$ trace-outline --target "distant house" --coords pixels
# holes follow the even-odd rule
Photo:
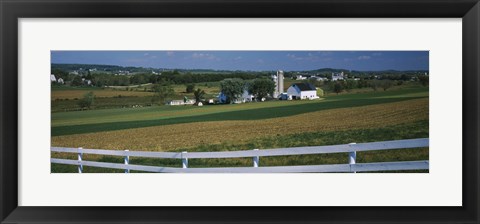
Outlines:
[[[254,95],[251,94],[245,89],[242,95],[233,102],[234,103],[239,103],[252,102],[254,99]],[[220,92],[217,98],[219,103],[227,103],[227,96],[222,92]]]
[[[308,78],[306,77],[301,75],[297,75],[296,78],[296,80],[305,80]]]
[[[254,100],[255,96],[249,93],[248,90],[244,90],[244,91],[241,97],[242,102],[252,102]]]
[[[287,89],[287,93],[290,98],[290,95],[292,99],[318,99],[316,88],[312,84],[308,83],[294,83]]]
[[[196,102],[195,101],[194,99],[188,99],[188,101],[187,99],[185,103],[185,100],[172,100],[167,102],[167,105],[192,105]]]
[[[56,82],[57,81],[55,75],[53,74],[52,73],[50,77],[51,81],[52,82]]]
[[[311,76],[310,78],[311,80],[320,81],[325,81],[329,79],[323,77],[317,76]]]
[[[332,81],[343,80],[345,79],[344,74],[343,72],[339,73],[332,73]]]
[[[64,84],[64,80],[62,78],[58,78],[57,83],[62,84]]]

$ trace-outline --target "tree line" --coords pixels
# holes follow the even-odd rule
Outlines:
[[[231,78],[239,78],[245,80],[250,80],[261,77],[264,74],[259,74],[238,72],[222,74],[202,74],[180,73],[178,71],[164,72],[162,74],[144,73],[139,73],[131,75],[118,75],[106,73],[92,73],[88,70],[86,74],[79,75],[69,74],[69,73],[59,69],[55,69],[51,72],[58,78],[62,78],[67,83],[72,86],[79,86],[86,85],[85,80],[91,80],[91,85],[99,87],[108,86],[121,86],[136,85],[150,83],[156,84],[159,83],[184,84],[206,82],[216,82]]]

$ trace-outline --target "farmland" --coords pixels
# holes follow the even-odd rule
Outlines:
[[[386,91],[354,91],[337,95],[329,94],[321,100],[291,101],[273,101],[226,105],[208,105],[203,107],[187,106],[154,106],[135,108],[120,108],[116,106],[106,107],[93,110],[60,112],[59,102],[72,102],[83,95],[86,90],[59,89],[52,91],[52,101],[59,104],[52,105],[51,138],[52,146],[95,148],[118,150],[159,151],[178,152],[243,150],[318,145],[344,144],[352,142],[363,142],[428,137],[429,108],[428,87],[417,85],[409,85],[390,89]],[[341,153],[327,155],[285,156],[262,158],[262,166],[289,165],[299,165],[345,163],[347,157]],[[96,89],[94,92],[101,104],[126,99],[131,100],[128,105],[147,103],[152,93],[140,87],[129,91],[120,89]],[[429,159],[428,148],[420,150],[397,150],[393,152],[366,152],[358,154],[358,162],[417,160]],[[251,166],[251,159],[195,159],[190,162],[190,167]],[[181,165],[177,160],[159,159],[131,158],[131,164],[138,164],[177,167]],[[121,162],[121,158],[108,156],[88,155],[84,159],[108,162]],[[75,166],[52,164],[52,172],[76,172]],[[207,90],[210,97],[219,92],[218,85],[196,84]],[[120,170],[112,170],[88,167],[84,172],[123,172]],[[62,153],[54,153],[52,157],[59,158],[71,158],[75,156]],[[185,90],[185,86],[179,85],[173,88],[180,95]],[[125,96],[118,99],[118,95]]]
[[[126,86],[94,87],[79,87],[57,86],[52,86],[51,97],[51,113],[73,111],[79,111],[83,109],[78,104],[79,101],[86,93],[91,92],[95,95],[95,104],[93,109],[102,109],[123,108],[137,106],[151,106],[154,94],[152,91],[152,84],[145,84],[141,85]],[[209,82],[196,84],[196,88],[200,88],[206,92],[205,97],[214,98],[220,92],[218,82],[208,83]],[[185,85],[171,85],[176,94],[171,99],[181,99],[185,96],[189,98],[193,98],[193,93],[185,93]]]

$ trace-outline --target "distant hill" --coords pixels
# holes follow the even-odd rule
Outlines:
[[[243,73],[261,73],[265,74],[269,73],[273,73],[276,71],[253,71],[231,70],[198,69],[178,69],[158,68],[138,67],[128,66],[128,67],[113,65],[89,64],[59,64],[51,63],[51,70],[62,70],[68,72],[76,71],[81,72],[83,71],[94,70],[98,72],[115,73],[121,72],[138,73],[145,73],[171,71],[177,71],[180,73],[203,74],[220,74]],[[321,68],[313,70],[293,71],[288,71],[286,72],[288,76],[299,74],[312,75],[338,73],[343,72],[347,74],[358,75],[366,75],[389,74],[419,74],[428,73],[428,70],[413,70],[403,71],[393,70],[371,71],[362,71],[334,68]]]

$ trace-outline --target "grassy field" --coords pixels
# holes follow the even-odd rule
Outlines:
[[[172,107],[168,106],[133,109],[95,110],[52,114],[52,136],[109,131],[134,128],[208,121],[243,120],[256,120],[283,117],[323,110],[342,108],[349,108],[401,101],[427,97],[428,92],[420,88],[410,88],[397,91],[333,96],[327,99],[318,101],[277,101],[230,105],[215,105],[202,107],[182,106]]]
[[[91,109],[133,108],[139,106],[143,107],[150,106],[154,104],[164,104],[159,102],[152,102],[152,98],[154,94],[151,90],[153,84],[142,84],[144,85],[120,86],[114,86],[101,88],[97,87],[80,87],[58,86],[52,86],[51,97],[51,109],[52,113],[72,111],[82,111],[79,105],[79,102],[87,92],[92,92],[95,96],[95,101]],[[195,88],[200,88],[205,91],[205,99],[212,99],[216,97],[220,91],[219,82],[211,82],[209,83],[199,83],[195,85]],[[171,85],[176,94],[170,98],[177,100],[182,100],[185,96],[190,99],[194,98],[193,93],[186,93],[186,85]]]
[[[365,142],[428,137],[429,106],[428,95],[428,87],[408,86],[385,91],[331,95],[321,100],[303,101],[275,101],[228,105],[210,105],[202,107],[186,106],[158,106],[138,108],[123,108],[52,113],[52,146],[95,148],[119,150],[160,151],[180,152],[241,150],[318,145],[344,144],[352,142]],[[335,154],[298,156],[283,156],[262,158],[261,166],[296,165],[309,165],[346,163],[347,156],[340,153]],[[358,162],[417,160],[428,159],[428,148],[417,150],[399,150],[384,152],[366,152],[358,154]],[[251,159],[194,159],[188,163],[192,167],[251,166]],[[131,158],[132,164],[137,164],[178,167],[182,164],[177,160],[137,158]],[[114,162],[123,160],[118,157],[86,155],[85,160]],[[76,172],[75,166],[52,164],[52,172]],[[85,172],[123,172],[108,169],[94,168],[86,168]],[[74,154],[54,153],[51,157],[76,159]]]

